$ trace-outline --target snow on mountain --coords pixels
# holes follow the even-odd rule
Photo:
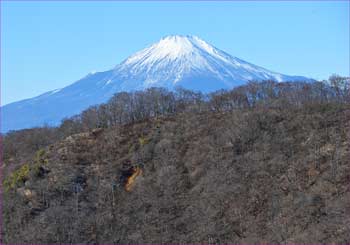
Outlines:
[[[171,88],[178,86],[188,87],[192,89],[207,92],[224,88],[231,88],[238,85],[243,84],[249,80],[264,80],[269,79],[277,81],[294,80],[299,80],[304,78],[287,76],[267,70],[261,67],[254,65],[232,56],[218,49],[195,36],[169,36],[162,39],[157,43],[131,56],[115,68],[116,79],[120,81],[122,90],[137,89],[143,89],[152,86],[161,86]]]
[[[289,76],[267,70],[232,56],[214,47],[196,36],[166,36],[158,42],[132,55],[118,65],[114,69],[103,72],[91,72],[86,76],[67,87],[47,92],[39,96],[2,106],[2,132],[13,130],[38,126],[45,124],[56,125],[64,118],[77,114],[92,105],[99,104],[105,102],[115,93],[121,91],[128,91],[141,90],[151,87],[165,87],[171,90],[178,86],[204,92],[209,92],[221,89],[229,89],[245,83],[250,80],[263,80],[288,81],[311,80],[305,77],[295,76]]]

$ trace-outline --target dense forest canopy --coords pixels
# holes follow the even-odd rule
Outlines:
[[[327,81],[307,83],[301,82],[278,83],[273,81],[255,82],[226,91],[204,94],[179,88],[175,91],[168,91],[162,88],[152,88],[145,91],[116,93],[107,103],[92,107],[73,117],[63,120],[59,127],[41,127],[10,132],[2,136],[3,149],[2,176],[3,216],[2,243],[89,243],[93,244],[132,243],[332,243],[349,244],[350,225],[347,213],[349,209],[350,151],[349,147],[350,111],[350,79],[334,75]]]

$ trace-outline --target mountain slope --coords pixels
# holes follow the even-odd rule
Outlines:
[[[69,86],[59,90],[51,91],[36,97],[9,104],[2,108],[2,132],[44,125],[42,124],[57,125],[63,118],[72,116],[93,105],[105,102],[116,92],[125,91],[141,90],[151,87],[165,87],[171,90],[178,86],[189,89],[210,92],[220,89],[229,89],[245,83],[250,80],[265,80],[269,79],[277,81],[292,81],[309,80],[308,78],[297,76],[289,76],[267,70],[232,56],[214,47],[197,37],[193,36],[169,36],[164,38],[157,43],[131,56],[113,69],[88,75]]]
[[[349,105],[321,104],[307,106],[238,110],[227,113],[189,113],[143,121],[114,128],[100,129],[73,135],[33,154],[33,159],[11,160],[4,165],[4,180],[17,180],[15,189],[3,192],[3,244],[221,244],[350,244],[350,220],[348,215],[350,192],[349,186],[350,172],[350,114]],[[141,166],[144,172],[137,177],[130,191],[126,191],[122,173],[134,166]],[[8,175],[6,170],[13,170],[13,164],[27,163],[14,170],[21,174]],[[12,181],[5,181],[4,190]],[[13,157],[19,157],[25,152],[21,151]],[[24,169],[30,169],[26,177]]]

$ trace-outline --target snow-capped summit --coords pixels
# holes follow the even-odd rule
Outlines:
[[[177,35],[164,37],[158,42],[132,55],[113,69],[102,72],[91,72],[81,79],[64,88],[48,92],[33,98],[9,104],[2,108],[2,132],[14,129],[28,128],[45,124],[56,125],[64,118],[78,113],[92,105],[99,104],[105,102],[116,93],[122,91],[132,91],[145,89],[151,87],[165,87],[171,90],[178,86],[204,92],[209,92],[221,89],[229,89],[245,83],[250,80],[267,80],[284,81],[311,80],[305,77],[289,76],[274,72],[252,64],[230,55],[195,36],[188,36]]]
[[[224,57],[217,55],[216,49],[204,41],[195,36],[183,36],[177,35],[175,36],[169,36],[165,37],[158,42],[147,48],[131,56],[122,63],[117,69],[121,71],[129,69],[136,75],[145,71],[149,73],[147,77],[152,77],[152,74],[156,73],[163,69],[166,69],[170,66],[177,69],[171,71],[166,79],[171,79],[171,75],[178,77],[174,81],[174,82],[178,81],[181,75],[192,70],[205,70],[210,69],[208,58],[211,56],[221,59],[227,62]]]
[[[177,35],[164,37],[158,42],[136,53],[128,58],[115,68],[116,79],[121,81],[121,89],[125,90],[136,89],[143,89],[152,86],[159,86],[166,87],[171,89],[176,86],[182,86],[191,89],[207,92],[224,88],[231,88],[235,86],[240,85],[250,80],[265,80],[269,79],[277,81],[294,80],[300,80],[306,78],[288,76],[273,72],[258,66],[254,65],[232,56],[220,50],[196,36],[186,36]]]
[[[220,59],[227,61],[224,57],[220,56],[215,48],[209,44],[202,40],[196,36],[186,36],[177,35],[173,36],[167,36],[163,38],[158,42],[147,48],[129,57],[123,64],[126,65],[131,65],[137,63],[141,60],[143,65],[152,65],[158,61],[169,62],[175,61],[179,59],[185,59],[190,62],[191,65],[205,68],[205,63],[206,63],[204,55],[212,55]]]
[[[195,48],[193,42],[195,38],[188,36],[183,36],[177,35],[175,36],[169,36],[162,38],[159,42],[154,44],[148,48],[145,49],[129,57],[124,63],[127,64],[131,64],[141,59],[146,58],[145,63],[151,63],[157,60],[163,59],[174,60],[180,57],[184,57],[189,55],[195,52]]]

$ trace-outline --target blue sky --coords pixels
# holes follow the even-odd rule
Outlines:
[[[5,2],[1,1],[1,69],[2,105],[18,100],[35,96],[47,91],[67,86],[92,71],[102,71],[110,69],[135,52],[157,41],[163,36],[175,34],[196,35],[217,47],[235,56],[257,65],[289,75],[302,75],[324,80],[333,73],[349,76],[349,1],[309,2],[286,1],[256,2],[118,2],[64,2]]]

